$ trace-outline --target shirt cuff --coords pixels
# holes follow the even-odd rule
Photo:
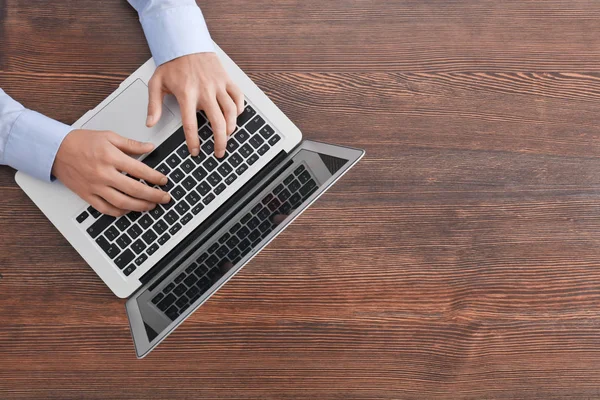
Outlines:
[[[168,8],[141,16],[140,21],[156,65],[158,66],[179,57],[195,53],[214,52],[215,48],[202,14],[200,8],[195,5]]]
[[[73,128],[34,111],[26,109],[18,116],[13,125],[5,147],[5,163],[18,170],[44,181],[49,182],[53,180],[51,173],[56,154],[64,138]]]

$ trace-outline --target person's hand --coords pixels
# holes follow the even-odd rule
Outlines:
[[[165,94],[172,94],[176,97],[179,104],[182,116],[182,121],[188,147],[193,157],[199,154],[199,141],[196,114],[197,110],[204,110],[209,120],[214,133],[215,155],[219,158],[224,157],[227,141],[227,137],[233,133],[236,127],[237,116],[242,113],[244,106],[244,97],[240,89],[233,83],[222,66],[218,57],[215,53],[197,53],[177,58],[161,65],[157,68],[149,83],[149,97],[147,126],[152,127],[160,120],[162,109],[162,101]]]
[[[122,137],[113,132],[76,129],[70,132],[64,139],[57,153],[52,169],[52,174],[66,186],[103,214],[118,216],[130,211],[147,211],[153,209],[157,203],[167,203],[171,200],[169,194],[163,191],[146,185],[120,172],[125,172],[131,176],[143,179],[150,184],[163,185],[167,183],[167,178],[162,174],[126,154],[143,154],[152,151],[155,146],[151,143],[144,143]]]

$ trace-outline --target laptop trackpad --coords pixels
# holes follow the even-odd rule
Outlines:
[[[173,114],[163,103],[162,115],[160,120],[154,127],[150,128],[146,127],[147,110],[148,102],[148,89],[145,83],[138,78],[124,90],[120,94],[81,127],[85,129],[98,130],[111,130],[123,136],[140,141],[146,141],[155,142],[159,134],[173,119]]]

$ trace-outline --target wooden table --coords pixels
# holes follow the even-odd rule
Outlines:
[[[13,169],[0,169],[0,398],[43,399],[273,399],[600,398],[600,3],[596,1],[395,0],[207,1],[201,3],[214,38],[300,128],[308,138],[366,148],[366,158],[144,360],[136,360],[122,300],[116,298],[13,182]],[[70,124],[95,105],[150,56],[135,13],[124,0],[0,0],[0,87],[27,106]]]

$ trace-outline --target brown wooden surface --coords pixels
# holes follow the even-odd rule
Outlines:
[[[123,301],[116,298],[14,183],[12,169],[0,167],[0,385],[0,398],[109,399],[143,398],[252,399],[600,398],[600,3],[592,0],[532,1],[297,0],[208,0],[200,2],[214,38],[300,128],[308,138],[366,148],[367,157],[150,355],[141,362],[135,358]],[[69,124],[99,102],[150,55],[136,16],[124,0],[0,0],[0,87],[27,106]]]

